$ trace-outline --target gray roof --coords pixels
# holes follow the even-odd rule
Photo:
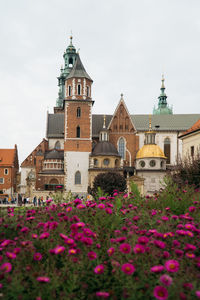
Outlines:
[[[117,150],[113,144],[107,141],[100,141],[102,142],[98,142],[95,146],[92,151],[92,156],[104,155],[113,156],[120,156]]]
[[[45,159],[57,159],[64,160],[64,151],[62,150],[58,150],[54,149],[50,151],[45,153]]]
[[[85,70],[85,69],[80,59],[79,53],[78,55],[77,53],[77,57],[74,65],[71,71],[67,77],[67,79],[76,77],[77,78],[86,78],[92,81],[92,80]]]
[[[192,126],[199,118],[200,120],[200,114],[174,114],[172,115],[151,115],[152,129],[156,129],[158,131],[181,131],[186,130]],[[132,120],[134,125],[135,125],[137,131],[145,131],[149,129],[149,115],[131,115]],[[159,126],[160,127],[155,127],[155,126]]]
[[[102,114],[93,114],[92,117],[92,136],[95,137],[99,137],[99,134],[100,132],[103,128],[104,119],[104,115]],[[107,128],[111,120],[112,116],[113,115],[106,115],[105,122],[106,128]]]
[[[48,114],[47,127],[47,138],[64,138],[64,113],[59,113],[55,114]]]
[[[176,114],[172,115],[151,115],[152,125],[152,129],[156,129],[158,131],[184,131],[188,129],[200,118],[200,114]],[[59,113],[55,114],[48,114],[47,133],[47,138],[64,138],[64,113]],[[149,128],[149,115],[131,115],[131,118],[135,127],[137,131],[147,131]],[[99,137],[99,132],[103,129],[104,116],[103,114],[92,114],[92,137]],[[112,117],[112,115],[106,115],[106,127],[108,127]],[[159,128],[155,128],[156,124],[160,126]]]

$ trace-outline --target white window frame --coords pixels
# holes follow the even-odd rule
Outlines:
[[[0,184],[4,184],[4,178],[2,177],[0,177]],[[2,178],[2,183],[1,181]]]

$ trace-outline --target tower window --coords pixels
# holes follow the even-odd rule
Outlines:
[[[8,175],[8,169],[6,169],[8,168],[4,169],[4,174],[7,175]]]
[[[166,163],[169,164],[170,164],[171,149],[170,140],[171,139],[167,138],[164,140],[164,153],[167,158],[167,159]]]
[[[77,171],[75,174],[75,184],[81,184],[81,175],[80,171]]]
[[[89,93],[90,89],[89,91],[89,86],[87,86],[87,97],[89,97]]]
[[[81,116],[81,108],[79,106],[77,109],[77,117],[80,118]]]
[[[73,58],[71,56],[69,59],[69,67],[72,67],[73,65]]]
[[[71,86],[68,86],[68,96],[71,96]]]
[[[76,131],[76,137],[79,138],[80,138],[80,126],[77,126]]]
[[[122,136],[119,140],[118,145],[118,151],[120,156],[124,159],[125,159],[125,141],[123,137]]]
[[[79,83],[77,89],[78,87],[78,95],[81,95],[81,85]]]
[[[193,158],[194,154],[194,146],[191,146],[191,155]]]

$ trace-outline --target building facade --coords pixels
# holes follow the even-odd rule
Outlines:
[[[63,55],[64,61],[64,65],[58,78],[59,91],[54,112],[47,114],[47,122],[46,137],[25,160],[21,166],[22,173],[21,180],[21,192],[26,194],[26,186],[27,180],[34,184],[33,190],[55,191],[60,190],[66,192],[70,191],[76,194],[87,193],[89,185],[91,188],[94,177],[100,172],[105,172],[109,168],[121,173],[126,177],[133,176],[136,172],[136,160],[137,152],[144,146],[146,133],[149,131],[149,115],[136,115],[129,112],[122,94],[115,110],[112,115],[108,114],[101,115],[92,113],[92,108],[94,104],[92,97],[92,85],[93,81],[86,71],[74,46],[71,37],[69,45]],[[182,142],[178,137],[200,118],[200,114],[173,114],[172,108],[168,107],[164,83],[164,78],[162,78],[161,91],[158,103],[158,108],[154,108],[151,122],[152,130],[156,130],[155,142],[163,152],[166,159],[166,168],[169,169],[173,167],[182,155]],[[30,181],[29,174],[32,178]]]
[[[17,146],[16,144],[14,148],[15,149],[0,149],[0,196],[5,195],[9,197],[15,197],[17,192],[17,186],[18,184],[17,179],[19,171],[18,153]]]

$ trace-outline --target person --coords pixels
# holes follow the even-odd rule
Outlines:
[[[41,196],[41,203],[42,207],[44,204],[43,200],[43,196]]]
[[[41,206],[41,198],[39,196],[38,201],[38,206]]]
[[[34,206],[37,206],[37,198],[38,197],[34,196],[33,201]]]

